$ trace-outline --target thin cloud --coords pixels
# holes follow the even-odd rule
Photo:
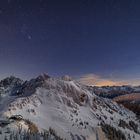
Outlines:
[[[133,80],[120,80],[110,79],[104,78],[98,75],[92,74],[86,74],[88,75],[83,75],[83,76],[79,78],[79,81],[83,84],[88,85],[103,86],[114,86],[129,85],[140,85],[140,80],[135,79]]]

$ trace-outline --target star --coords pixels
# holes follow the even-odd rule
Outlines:
[[[32,38],[32,36],[28,34],[27,37],[30,41]]]

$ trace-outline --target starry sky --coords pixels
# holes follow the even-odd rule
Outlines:
[[[23,78],[29,78],[45,72],[49,73],[50,75],[57,76],[68,74],[74,76],[78,76],[86,74],[92,74],[99,75],[104,78],[123,79],[140,79],[140,0],[0,0],[0,77],[2,78],[11,75],[16,75]]]

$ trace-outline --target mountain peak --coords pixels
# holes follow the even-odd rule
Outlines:
[[[6,87],[12,85],[17,85],[23,83],[23,79],[22,81],[21,79],[14,76],[9,76],[11,77],[8,77],[0,81],[0,85],[2,88],[2,86]]]
[[[63,77],[62,75],[62,80],[67,81],[72,81],[72,78],[68,75],[64,75]]]
[[[44,73],[40,75],[35,79],[42,80],[46,80],[50,78],[50,76],[46,73]]]

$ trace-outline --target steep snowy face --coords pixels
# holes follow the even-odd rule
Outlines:
[[[24,119],[28,119],[35,123],[40,131],[44,130],[48,130],[51,126],[60,136],[69,140],[79,140],[79,139],[83,140],[87,139],[91,137],[97,137],[102,139],[101,133],[104,134],[101,128],[103,128],[107,125],[112,126],[109,130],[111,129],[117,133],[118,130],[122,131],[127,140],[129,136],[133,139],[139,140],[140,136],[139,134],[140,130],[140,125],[135,115],[135,114],[114,102],[108,99],[105,99],[97,96],[93,93],[85,86],[82,85],[77,82],[71,80],[63,79],[57,79],[51,78],[46,75],[42,75],[38,77],[29,81],[23,83],[20,87],[18,96],[12,101],[8,103],[8,107],[3,110],[3,115],[9,118],[14,115],[21,115]],[[135,125],[136,129],[133,128],[133,125]],[[135,136],[135,138],[132,137]]]
[[[90,121],[88,115],[90,113],[90,109],[86,110],[86,106],[90,103],[88,101],[91,95],[86,89],[82,89],[80,84],[76,83],[72,82],[74,81],[64,81],[64,80],[48,78],[44,80],[44,78],[38,78],[32,80],[25,84],[24,85],[24,90],[23,96],[28,95],[25,97],[21,97],[16,100],[10,104],[9,105],[8,109],[4,114],[9,117],[13,115],[19,114],[23,116],[25,118],[27,118],[35,122],[40,129],[49,129],[50,127],[55,129],[62,137],[69,139],[73,136],[78,135],[80,137],[86,137],[93,131],[92,128],[87,120],[88,120],[92,123],[91,124],[96,126],[98,121],[92,122],[92,117]],[[82,133],[83,130],[84,136]],[[85,128],[88,127],[88,129]]]

